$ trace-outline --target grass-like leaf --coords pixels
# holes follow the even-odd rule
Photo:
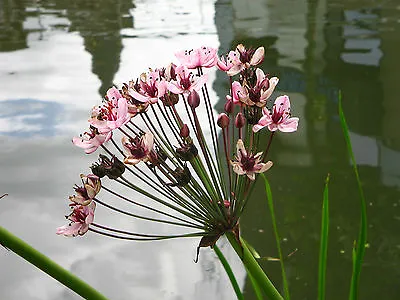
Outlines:
[[[272,223],[275,237],[278,251],[281,269],[283,286],[284,290],[284,299],[289,300],[290,300],[290,297],[288,285],[284,264],[282,252],[280,242],[280,238],[278,232],[275,215],[273,202],[272,193],[269,183],[266,177],[262,172],[261,175],[263,177],[265,185],[265,189],[267,197],[267,200],[270,212],[271,218]]]
[[[349,135],[348,127],[346,121],[343,111],[342,106],[342,98],[340,93],[339,96],[339,113],[341,124],[343,131],[348,153],[350,157],[357,182],[359,194],[361,205],[361,221],[359,233],[358,238],[353,250],[353,268],[350,289],[349,299],[352,300],[358,299],[359,281],[362,263],[365,252],[365,248],[367,237],[367,220],[366,203],[355,159]]]
[[[322,216],[321,227],[320,246],[319,261],[318,284],[318,300],[325,300],[326,274],[327,257],[328,249],[328,244],[329,222],[329,197],[328,193],[329,177],[329,173],[325,182],[325,186],[323,194]]]
[[[229,278],[233,288],[236,294],[238,300],[244,300],[244,297],[241,291],[233,272],[228,262],[223,254],[220,250],[216,244],[215,246],[214,244],[213,249],[219,259],[225,270]]]

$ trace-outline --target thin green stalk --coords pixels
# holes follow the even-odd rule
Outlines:
[[[217,245],[214,245],[213,249],[219,259],[225,270],[229,278],[236,295],[239,300],[244,300],[244,297],[241,291],[233,272],[228,262],[223,254],[220,250]]]
[[[349,299],[354,300],[358,299],[359,280],[360,276],[363,259],[365,252],[365,246],[367,238],[367,218],[366,203],[359,175],[357,166],[352,148],[351,142],[348,130],[348,128],[342,108],[342,98],[340,93],[339,96],[339,113],[341,124],[343,131],[348,153],[352,163],[357,183],[361,205],[361,217],[359,234],[357,242],[355,244],[355,249],[353,249],[353,270],[352,274],[350,292]]]
[[[24,259],[37,267],[47,274],[78,294],[85,299],[102,300],[107,298],[85,282],[44,255],[2,227],[0,225],[0,243]]]
[[[320,246],[319,261],[318,284],[318,300],[325,300],[326,284],[326,272],[327,260],[328,244],[329,222],[329,200],[328,187],[330,175],[328,174],[325,182],[325,186],[323,194],[322,218],[321,223],[321,237]]]
[[[231,232],[226,232],[226,235],[230,243],[242,261],[247,270],[250,272],[254,279],[268,298],[268,299],[273,300],[283,300],[283,297],[279,293],[268,277],[258,263],[244,242],[240,238],[240,242],[236,240],[235,235]]]
[[[272,193],[269,183],[266,177],[262,172],[261,175],[263,177],[265,185],[265,189],[269,208],[275,237],[278,251],[280,264],[281,268],[282,279],[284,291],[284,298],[288,300],[290,299],[290,295],[288,285],[285,269],[284,264],[284,259],[282,253],[280,242],[280,238],[278,232],[275,215],[273,202]]]

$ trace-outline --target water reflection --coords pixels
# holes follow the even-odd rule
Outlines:
[[[23,23],[25,16],[25,8],[22,1],[1,1],[0,18],[0,51],[12,51],[25,48],[27,47],[26,37],[27,33],[23,28]]]
[[[53,102],[48,102],[32,99],[17,99],[13,100],[0,101],[0,135],[10,135],[18,137],[29,137],[38,135],[45,136],[54,136],[56,133],[57,122],[62,112],[62,107],[59,103]]]
[[[332,226],[328,289],[329,299],[343,299],[347,295],[351,268],[351,248],[358,224],[358,199],[354,189],[355,184],[348,161],[337,114],[337,102],[339,90],[343,93],[343,102],[351,132],[351,136],[367,194],[369,206],[371,247],[368,251],[362,278],[362,299],[376,299],[383,288],[389,291],[385,298],[396,299],[396,278],[400,275],[394,265],[398,264],[398,257],[391,251],[385,252],[391,243],[395,248],[400,242],[391,228],[396,221],[398,198],[399,161],[397,142],[397,100],[398,86],[395,79],[397,61],[394,54],[398,49],[399,11],[391,1],[382,6],[355,1],[350,4],[340,1],[304,1],[296,3],[281,0],[279,4],[260,0],[255,13],[236,1],[232,1],[244,10],[232,22],[237,28],[232,46],[239,41],[257,45],[259,41],[271,41],[265,66],[273,74],[280,75],[279,93],[288,93],[293,100],[293,112],[302,117],[299,132],[290,136],[280,135],[272,147],[271,159],[275,161],[275,169],[271,170],[270,179],[274,189],[282,231],[284,252],[289,253],[298,248],[298,252],[288,260],[288,273],[291,287],[296,299],[314,299],[316,284],[320,206],[323,180],[328,171],[332,175],[331,190],[333,204],[331,220]],[[261,185],[255,201],[250,203],[247,217],[242,223],[244,232],[259,250],[269,256],[276,256],[275,248],[268,242],[273,240],[265,211],[260,211],[260,205],[264,205]],[[279,281],[279,267],[273,263],[265,263],[266,268],[272,271],[274,280]],[[260,20],[260,13],[263,9],[264,15],[285,17]],[[376,278],[377,270],[391,275]],[[387,261],[384,267],[374,259]],[[250,30],[241,30],[244,21]]]

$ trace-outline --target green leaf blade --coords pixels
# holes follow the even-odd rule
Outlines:
[[[328,246],[329,224],[329,192],[328,187],[329,183],[330,175],[327,176],[323,193],[322,217],[321,224],[321,236],[320,247],[319,260],[318,283],[318,300],[324,300],[326,292],[326,276],[327,262]]]
[[[350,157],[357,183],[358,189],[361,205],[361,221],[358,238],[357,240],[353,257],[353,269],[350,288],[350,292],[349,299],[354,300],[358,299],[359,281],[361,270],[363,260],[365,252],[365,246],[367,239],[367,214],[366,203],[359,174],[352,147],[347,124],[344,114],[342,106],[342,98],[340,93],[339,95],[339,115],[342,128],[346,144],[349,157]]]

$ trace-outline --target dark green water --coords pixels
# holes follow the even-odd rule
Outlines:
[[[347,299],[351,273],[351,249],[357,234],[360,217],[356,184],[346,151],[337,113],[338,96],[341,91],[354,149],[368,204],[368,247],[362,272],[360,299],[399,299],[400,219],[400,117],[399,83],[400,59],[400,4],[395,1],[290,1],[238,1],[164,1],[34,1],[0,0],[0,143],[1,167],[0,194],[8,192],[10,196],[0,201],[0,224],[16,233],[59,262],[84,278],[112,299],[233,299],[233,294],[222,270],[210,251],[205,251],[199,264],[192,263],[197,240],[141,244],[122,243],[91,235],[81,239],[66,239],[55,236],[55,228],[63,223],[67,197],[80,174],[94,158],[85,156],[70,144],[70,138],[85,129],[88,111],[113,82],[127,81],[150,66],[168,63],[176,50],[207,44],[220,47],[220,54],[242,42],[252,46],[264,45],[268,52],[262,69],[280,78],[278,93],[291,96],[293,115],[300,117],[300,128],[295,134],[278,134],[272,145],[271,158],[275,164],[269,173],[284,254],[291,254],[286,263],[292,299],[316,299],[318,253],[323,184],[327,173],[331,174],[330,196],[331,220],[328,260],[327,299]],[[10,254],[0,249],[0,299],[78,299],[59,285]],[[262,256],[276,258],[277,254],[262,186],[259,185],[241,223],[243,234]],[[264,260],[263,265],[275,283],[280,286],[279,264]],[[218,74],[213,86],[221,101],[215,104],[218,111],[223,106],[225,81]],[[236,266],[240,282],[249,298],[253,297],[243,271]],[[97,216],[107,221],[107,213]]]

